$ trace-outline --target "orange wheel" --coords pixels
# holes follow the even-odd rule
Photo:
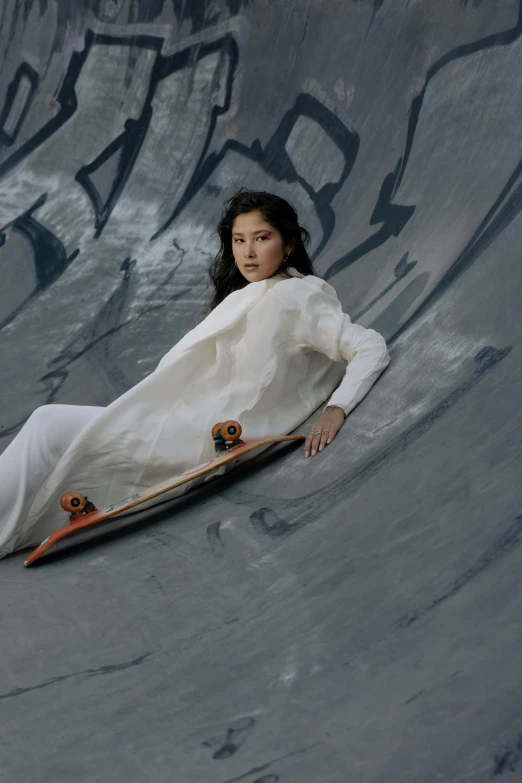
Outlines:
[[[61,507],[66,511],[72,513],[78,513],[84,510],[87,502],[85,496],[77,492],[68,492],[61,496],[60,503]]]
[[[239,439],[242,433],[242,429],[240,424],[234,420],[230,420],[225,422],[221,426],[221,433],[223,437],[227,441],[235,441]]]
[[[223,423],[221,422],[216,424],[215,424],[213,428],[212,429],[212,437],[215,438],[218,434],[219,431],[223,425]]]

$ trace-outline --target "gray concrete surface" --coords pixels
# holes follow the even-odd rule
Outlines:
[[[522,780],[521,389],[522,26],[519,3],[353,0],[225,2],[4,0],[0,9],[0,444],[4,448],[36,406],[52,401],[106,405],[152,370],[163,353],[200,319],[208,265],[216,247],[212,233],[224,200],[241,184],[289,196],[312,234],[315,269],[335,287],[351,317],[384,333],[393,363],[323,454],[306,460],[300,446],[286,446],[170,505],[121,522],[26,571],[21,553],[0,563],[0,780],[12,783],[167,783],[482,783],[493,779]]]

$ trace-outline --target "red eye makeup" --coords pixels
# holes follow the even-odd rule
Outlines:
[[[266,231],[264,232],[258,232],[258,237],[260,236],[264,238],[268,238],[273,235],[271,231]],[[233,239],[238,239],[243,238],[243,235],[239,233],[233,233],[232,236]]]

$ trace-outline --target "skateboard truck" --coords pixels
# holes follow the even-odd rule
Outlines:
[[[240,438],[242,431],[241,425],[237,421],[229,420],[229,421],[218,423],[212,428],[212,436],[214,441],[216,453],[222,452],[238,446],[244,443]]]
[[[85,496],[78,492],[70,492],[63,494],[60,500],[60,504],[62,508],[70,513],[69,520],[70,522],[74,522],[80,517],[90,513],[98,511],[95,505]]]

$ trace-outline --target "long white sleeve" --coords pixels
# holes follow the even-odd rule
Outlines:
[[[343,324],[339,339],[339,352],[344,360],[348,363],[344,377],[324,407],[323,411],[330,406],[339,406],[344,410],[346,415],[361,401],[390,362],[390,358],[384,338],[374,330],[352,323],[349,316],[343,312]]]
[[[334,288],[325,281],[316,276],[308,275],[290,281],[286,281],[274,287],[273,292],[290,307],[299,311],[303,328],[303,344],[315,351],[326,356],[332,361],[340,364],[346,361],[347,367],[344,376],[324,407],[335,405],[341,407],[347,415],[363,398],[389,363],[390,359],[384,338],[376,331],[351,322],[350,316],[343,312],[341,303]]]

